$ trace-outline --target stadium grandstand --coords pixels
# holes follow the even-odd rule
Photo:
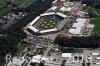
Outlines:
[[[27,25],[27,30],[35,34],[40,34],[38,35],[50,33],[57,32],[61,30],[68,20],[67,16],[59,12],[55,13],[56,12],[52,12],[48,13],[40,14],[40,16],[37,16],[32,22]]]

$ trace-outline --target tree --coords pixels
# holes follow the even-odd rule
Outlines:
[[[98,35],[99,36],[95,35],[94,36],[82,37],[69,37],[71,38],[67,37],[62,37],[58,36],[56,37],[54,42],[56,42],[54,43],[64,47],[69,47],[82,48],[96,48],[100,47],[100,36]]]

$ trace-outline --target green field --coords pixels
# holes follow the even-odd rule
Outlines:
[[[93,31],[95,34],[100,34],[100,17],[96,17],[95,19],[90,22],[93,24],[95,24],[95,27]]]
[[[47,19],[49,20],[44,20],[43,23],[42,21],[40,25],[38,25],[38,28],[42,30],[51,29],[57,26],[58,22],[57,20],[53,19]]]
[[[4,0],[0,0],[0,17],[7,15],[9,13],[13,11],[11,11],[12,7],[9,6],[9,8],[6,4],[5,6],[5,1]],[[12,0],[12,2],[20,7],[23,6],[25,7],[29,5],[36,0]]]
[[[0,0],[0,3],[3,3],[4,1],[5,0]]]
[[[95,7],[94,7],[87,6],[83,7],[84,12],[87,12],[88,14],[93,13],[97,14],[99,17],[100,13],[100,9],[95,8]]]
[[[100,34],[100,10],[99,9],[93,8],[92,9],[90,8],[87,10],[88,13],[96,13],[98,16],[95,19],[93,19],[91,21],[92,24],[95,24],[95,27],[93,31],[95,34]],[[92,9],[94,9],[92,10]],[[95,10],[93,11],[93,10]]]
[[[93,29],[93,33],[96,34],[100,34],[100,9],[99,9],[92,7],[87,6],[83,8],[85,12],[89,13],[87,14],[94,13],[98,15],[95,19],[92,19],[90,23],[95,24],[95,28]]]
[[[13,3],[18,5],[21,6],[27,6],[34,1],[36,0],[13,0]]]
[[[100,10],[95,8],[91,8],[91,6],[86,12],[90,13],[94,13],[100,15]]]
[[[5,1],[4,0],[0,0],[0,17],[7,15],[10,11],[11,13],[11,7],[7,7],[5,4]]]
[[[10,11],[11,13],[11,8],[9,7],[4,8],[0,9],[0,17],[7,15]]]
[[[22,51],[27,47],[28,47],[28,44],[24,42],[20,42],[22,43],[19,43],[17,47],[17,51],[21,52]]]

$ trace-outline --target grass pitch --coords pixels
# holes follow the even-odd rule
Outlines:
[[[88,13],[96,13],[98,16],[94,19],[91,20],[91,23],[94,24],[95,24],[95,26],[93,30],[94,34],[100,34],[100,9],[95,8],[93,7],[89,8],[89,6],[85,6],[87,7],[84,7],[84,11]],[[91,8],[92,8],[92,9],[91,10]]]
[[[28,47],[28,44],[24,42],[20,42],[22,43],[19,43],[17,47],[17,51],[21,52],[22,51],[27,47]]]
[[[40,25],[38,25],[38,28],[42,30],[51,29],[57,26],[58,22],[57,20],[53,19],[46,19],[48,20],[44,20],[43,23],[42,21]]]
[[[96,17],[95,19],[90,22],[93,24],[95,24],[95,27],[93,31],[95,34],[100,34],[100,17]]]

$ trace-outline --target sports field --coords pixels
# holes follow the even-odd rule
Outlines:
[[[45,20],[38,25],[38,28],[42,30],[51,29],[57,26],[58,22],[57,20],[53,19],[49,19]]]
[[[89,9],[88,12],[90,13],[94,13],[98,15],[98,16],[90,22],[93,24],[95,24],[95,27],[93,31],[95,34],[100,34],[100,10],[95,8],[91,8],[93,9]]]
[[[92,7],[87,7],[87,6],[83,9],[88,13],[94,13],[98,15],[96,18],[91,20],[91,23],[94,24],[95,24],[95,26],[94,31],[93,29],[94,34],[100,34],[100,9],[99,9]]]
[[[92,7],[89,7],[86,12],[90,13],[94,13],[98,15],[99,17],[100,13],[100,10],[96,8]]]
[[[95,24],[95,27],[93,31],[95,34],[100,34],[100,17],[96,17],[95,19],[90,22],[93,24]]]
[[[29,46],[28,45],[28,44],[24,42],[22,42],[18,44],[16,48],[17,50],[17,51],[21,52],[22,51]]]

